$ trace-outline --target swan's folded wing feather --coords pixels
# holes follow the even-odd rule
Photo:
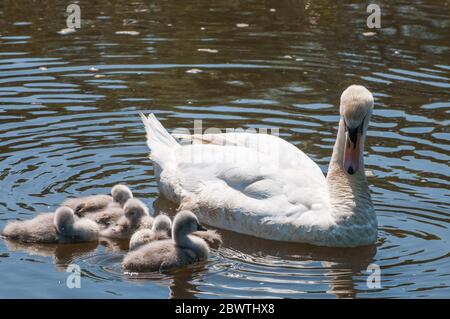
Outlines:
[[[161,182],[169,184],[177,191],[180,198],[184,198],[183,202],[201,205],[210,209],[221,209],[247,211],[253,214],[270,215],[299,213],[309,210],[315,203],[323,202],[325,196],[319,190],[326,189],[326,182],[322,173],[315,163],[308,158],[290,163],[283,163],[283,154],[271,153],[266,153],[255,148],[236,146],[222,146],[211,144],[194,145],[180,147],[175,157],[178,161],[174,173],[161,176]],[[295,195],[298,191],[302,195]]]
[[[238,146],[256,150],[260,153],[272,156],[278,156],[277,161],[278,159],[280,165],[296,166],[299,169],[307,169],[312,170],[317,174],[323,174],[317,164],[313,161],[302,151],[292,144],[274,135],[266,134],[258,134],[242,132],[229,132],[231,133],[209,134],[195,134],[191,135],[185,134],[173,134],[174,137],[191,142],[195,145],[208,144],[221,146],[225,148],[232,146]]]
[[[188,142],[200,144],[206,144],[223,145],[246,146],[240,140],[236,140],[231,137],[227,139],[227,134],[192,134],[187,134],[173,133],[172,136],[183,141]]]

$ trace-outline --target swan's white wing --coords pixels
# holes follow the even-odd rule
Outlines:
[[[161,125],[153,115],[146,117],[141,115],[147,131],[147,143],[151,151],[150,157],[155,165],[155,172],[161,192],[172,201],[180,203],[182,208],[194,210],[202,221],[217,227],[270,239],[304,242],[322,242],[332,222],[329,212],[330,207],[326,180],[319,167],[307,156],[290,143],[271,135],[240,133],[232,133],[207,136],[200,144],[179,145]]]
[[[328,198],[325,179],[319,167],[301,151],[283,140],[273,136],[253,134],[238,133],[238,138],[232,139],[236,142],[248,141],[254,139],[264,139],[263,143],[255,144],[251,147],[232,145],[200,144],[187,145],[176,149],[174,156],[176,163],[173,170],[162,171],[161,178],[162,189],[170,189],[169,196],[174,195],[180,202],[189,203],[193,206],[207,207],[211,210],[222,209],[231,212],[238,212],[270,217],[282,216],[295,218],[307,211],[318,210],[327,204]]]
[[[305,169],[309,170],[313,170],[315,174],[323,176],[321,171],[317,164],[310,159],[305,153],[290,143],[282,139],[272,135],[266,134],[255,134],[240,132],[232,132],[234,133],[210,134],[205,134],[201,135],[197,134],[192,135],[182,134],[173,134],[173,136],[182,140],[195,144],[209,144],[225,146],[239,146],[247,148],[252,148],[267,155],[278,156],[277,160],[281,166],[287,165],[290,166],[295,166],[299,170]]]

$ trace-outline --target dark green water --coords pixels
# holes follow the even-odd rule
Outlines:
[[[349,84],[362,83],[374,93],[376,104],[366,146],[366,165],[372,176],[369,180],[379,222],[379,236],[376,246],[355,249],[328,249],[266,241],[223,231],[224,246],[212,254],[208,262],[167,274],[157,274],[131,278],[122,273],[120,263],[125,252],[123,244],[110,243],[52,246],[23,246],[0,239],[0,297],[139,297],[169,298],[178,297],[212,298],[216,297],[361,298],[450,297],[449,123],[450,101],[450,25],[448,1],[398,1],[381,3],[382,28],[374,33],[366,27],[366,4],[360,1],[140,1],[79,1],[83,26],[75,33],[62,35],[57,32],[66,27],[64,13],[68,1],[39,1],[5,0],[0,2],[0,229],[10,220],[31,218],[39,212],[55,209],[64,198],[81,194],[107,193],[114,183],[124,182],[157,213],[161,209],[173,212],[174,208],[159,197],[145,142],[144,131],[138,115],[139,111],[153,111],[167,128],[193,127],[193,119],[203,119],[203,127],[279,127],[281,137],[300,147],[326,171],[337,129],[339,95]],[[81,289],[67,289],[65,268],[72,262],[82,267]],[[381,289],[370,289],[366,284],[368,264],[381,266]],[[116,34],[117,31],[136,31],[140,34]]]

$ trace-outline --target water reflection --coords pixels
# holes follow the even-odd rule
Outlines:
[[[192,299],[196,298],[199,287],[195,283],[195,278],[201,277],[201,274],[207,271],[207,265],[204,263],[199,264],[175,271],[172,274],[172,278],[169,285],[169,298],[176,299],[182,298],[185,299]]]
[[[67,244],[62,245],[54,244],[20,243],[22,242],[14,241],[5,238],[4,242],[8,250],[12,252],[24,252],[31,256],[51,257],[56,268],[60,271],[66,271],[67,267],[75,260],[84,256],[87,256],[96,250],[98,243],[96,242],[87,243]]]

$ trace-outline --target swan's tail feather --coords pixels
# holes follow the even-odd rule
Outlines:
[[[140,113],[141,118],[143,123],[145,127],[147,139],[147,144],[151,152],[150,155],[151,159],[157,161],[161,165],[164,160],[165,155],[170,155],[166,153],[172,153],[173,149],[179,147],[180,145],[169,133],[152,113],[147,117],[142,113]]]

